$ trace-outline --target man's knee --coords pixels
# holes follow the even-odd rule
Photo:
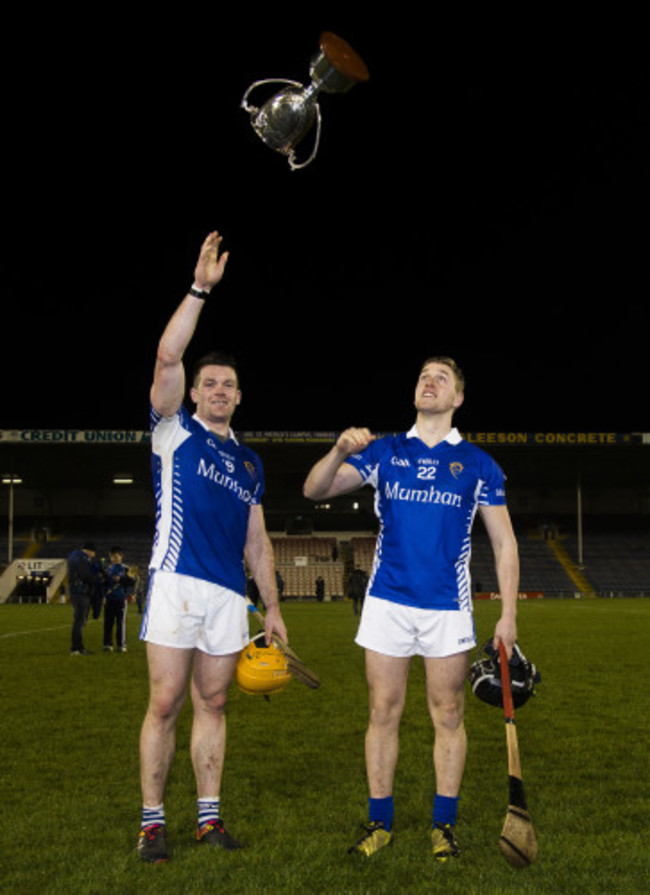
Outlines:
[[[430,713],[435,728],[447,731],[454,731],[463,727],[464,721],[464,700],[461,694],[450,695],[447,699],[430,700]]]
[[[192,689],[192,700],[195,712],[203,712],[217,716],[222,715],[225,711],[228,700],[228,690],[219,690],[212,692],[202,692],[194,686]]]
[[[183,706],[185,699],[185,692],[179,693],[176,689],[159,687],[153,688],[149,698],[148,713],[151,718],[161,722],[175,722]]]
[[[192,676],[191,695],[195,712],[199,711],[219,716],[224,713],[227,703],[229,690],[234,676],[238,654],[216,657],[197,652]]]
[[[370,695],[369,715],[371,724],[382,727],[398,727],[402,715],[404,704],[404,696],[400,691],[390,690],[390,689],[378,691],[373,688]]]

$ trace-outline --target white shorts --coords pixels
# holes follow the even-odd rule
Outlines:
[[[229,655],[240,651],[250,642],[246,599],[239,594],[215,584],[175,573],[154,571],[151,577],[146,607],[140,631],[140,639],[159,645],[184,649],[198,649],[210,655]]]
[[[474,622],[471,611],[421,609],[403,605],[368,595],[365,599],[360,623],[355,641],[360,646],[385,655],[404,658],[419,655],[431,658],[445,657],[473,649],[476,645]]]

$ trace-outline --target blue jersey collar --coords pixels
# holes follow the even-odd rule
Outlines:
[[[217,434],[212,432],[205,422],[195,413],[193,415],[193,419],[197,421],[204,429],[214,435]],[[233,440],[238,445],[238,441],[232,428],[229,428],[228,439],[225,440]]]
[[[439,443],[447,442],[453,445],[457,445],[462,441],[462,437],[456,427],[453,427],[445,438]],[[418,438],[421,440],[415,423],[410,430],[406,434],[406,438]]]

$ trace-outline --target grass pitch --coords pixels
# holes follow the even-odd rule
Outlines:
[[[256,895],[283,893],[425,893],[434,889],[447,893],[637,893],[647,891],[650,878],[647,691],[645,673],[650,643],[650,600],[536,601],[519,604],[520,645],[543,673],[537,696],[516,713],[526,795],[539,844],[539,859],[528,869],[512,869],[500,855],[497,842],[508,804],[505,730],[501,712],[478,701],[467,691],[469,753],[461,797],[458,831],[461,858],[436,867],[430,857],[429,826],[434,783],[431,757],[432,735],[425,704],[421,663],[413,661],[395,790],[395,843],[369,861],[346,855],[367,815],[363,752],[367,701],[362,652],[353,643],[357,620],[350,604],[282,604],[293,647],[324,681],[317,692],[295,682],[269,701],[231,691],[228,751],[222,791],[222,814],[245,850],[223,854],[195,844],[195,796],[188,750],[190,709],[187,705],[178,728],[177,752],[165,800],[172,859],[168,865],[142,866],[135,851],[140,812],[138,736],[148,694],[144,647],[137,640],[139,616],[131,610],[127,654],[101,653],[101,621],[90,622],[84,639],[93,656],[68,656],[72,610],[65,606],[0,606],[1,719],[0,890],[12,893],[238,893]],[[492,602],[476,602],[475,613],[479,644],[489,638],[500,607]]]

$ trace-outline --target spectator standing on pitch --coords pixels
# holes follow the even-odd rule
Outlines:
[[[91,562],[91,570],[93,574],[93,580],[91,584],[89,595],[90,599],[90,612],[93,620],[97,620],[101,615],[104,598],[104,590],[106,582],[103,558],[95,556]]]
[[[358,616],[363,603],[367,581],[367,575],[361,568],[355,567],[350,575],[348,590],[348,594],[353,603],[353,613]]]
[[[91,595],[94,589],[99,583],[98,575],[93,564],[96,552],[94,543],[87,542],[80,548],[75,550],[69,555],[67,560],[69,599],[73,609],[73,621],[71,635],[71,655],[90,655],[89,651],[85,648],[83,640],[83,631],[87,621],[91,605]]]
[[[133,582],[131,590],[129,602],[135,602],[136,604],[138,614],[142,614],[143,610],[143,584],[138,566],[134,565],[129,567],[128,572],[129,576]]]
[[[124,554],[121,547],[115,546],[110,549],[109,555],[110,563],[105,573],[106,581],[104,603],[104,623],[103,646],[104,651],[113,651],[113,634],[115,630],[115,647],[118,652],[126,652],[126,605],[134,582],[129,575],[129,570],[123,563]]]
[[[306,497],[317,500],[333,497],[368,484],[376,489],[375,505],[381,528],[356,640],[365,649],[370,708],[365,748],[369,795],[369,819],[364,835],[350,850],[370,857],[393,839],[393,787],[398,755],[399,726],[406,696],[408,669],[412,655],[424,656],[428,707],[435,732],[434,761],[436,788],[433,801],[432,847],[435,859],[444,860],[459,853],[455,832],[459,794],[467,749],[464,721],[464,694],[469,652],[475,645],[469,570],[471,526],[477,510],[481,515],[493,547],[502,603],[494,634],[495,646],[502,641],[509,657],[516,640],[516,608],[518,588],[518,550],[506,504],[503,472],[485,452],[466,442],[452,425],[453,415],[464,399],[464,377],[452,358],[438,357],[425,361],[415,388],[416,421],[409,432],[377,439],[367,428],[352,428],[342,433],[331,451],[312,468],[303,487]]]
[[[276,570],[276,583],[278,594],[279,600],[282,602],[284,598],[284,591],[285,585],[284,580],[279,570]]]
[[[255,453],[237,441],[229,423],[242,398],[234,359],[217,353],[203,357],[196,366],[189,393],[197,411],[192,416],[184,406],[185,376],[183,359],[205,305],[216,300],[209,295],[224,274],[229,253],[220,253],[221,236],[214,231],[205,239],[195,268],[194,283],[166,326],[159,343],[151,392],[153,469],[157,510],[149,592],[140,634],[147,644],[150,698],[141,733],[140,746],[143,811],[138,849],[143,860],[157,863],[168,859],[163,796],[174,750],[176,722],[190,681],[193,715],[190,749],[198,796],[197,841],[229,850],[241,846],[226,830],[220,815],[220,786],[226,746],[226,700],[240,652],[249,640],[244,553],[266,608],[265,627],[268,642],[273,632],[286,640],[287,632],[279,609],[273,553],[261,504],[264,487],[263,466]],[[217,306],[217,320],[225,320],[224,306]]]

